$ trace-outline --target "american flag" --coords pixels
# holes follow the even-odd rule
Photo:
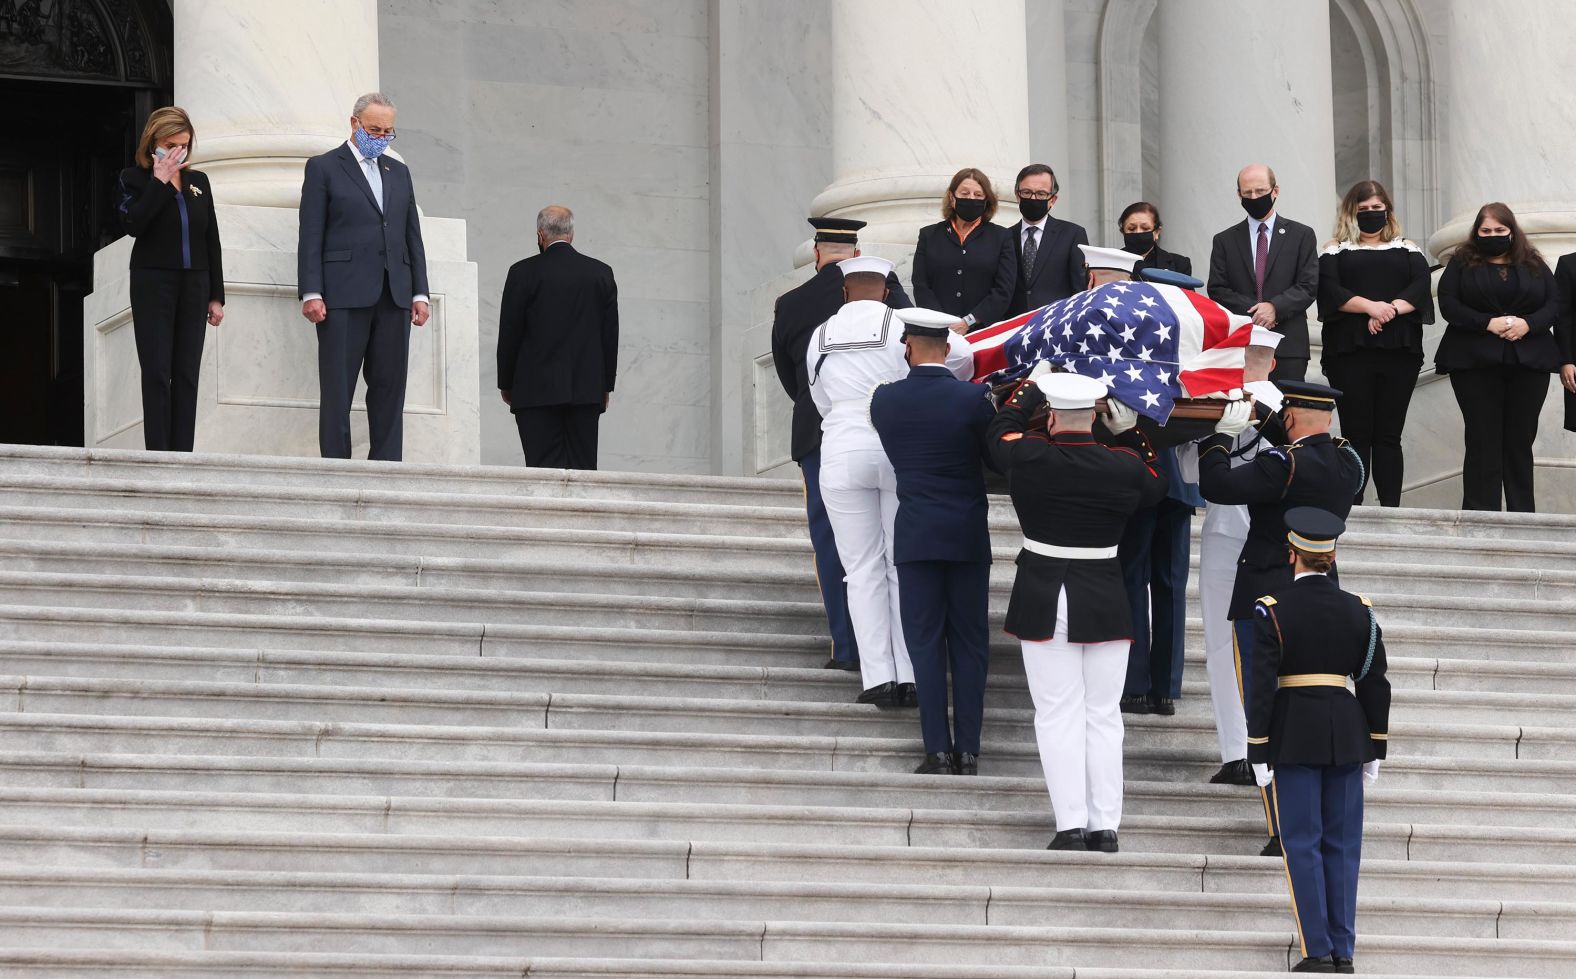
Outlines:
[[[1108,283],[967,335],[974,355],[975,380],[1009,381],[1025,375],[1039,361],[1049,361],[1069,371],[1101,380],[1116,399],[1164,425],[1178,397],[1197,397],[1242,386],[1243,356],[1251,333],[1251,321],[1194,292],[1174,286],[1135,281]]]

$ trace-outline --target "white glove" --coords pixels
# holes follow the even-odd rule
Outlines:
[[[1254,776],[1257,785],[1262,788],[1269,786],[1273,779],[1273,773],[1267,764],[1258,763],[1251,765]]]
[[[1052,372],[1052,363],[1047,360],[1043,360],[1035,364],[1028,375],[1028,379],[1032,381]]]
[[[1365,787],[1374,785],[1377,781],[1381,762],[1377,758],[1375,760],[1365,763],[1362,768],[1362,776]]]
[[[1106,400],[1108,413],[1103,422],[1106,428],[1114,435],[1119,435],[1136,428],[1138,416],[1135,410],[1109,396]]]
[[[1224,400],[1231,401],[1243,399],[1244,395],[1242,388],[1233,388],[1228,391],[1220,391],[1208,393],[1201,396],[1204,399]]]
[[[1233,437],[1239,435],[1250,427],[1253,414],[1253,406],[1251,401],[1236,401],[1226,404],[1221,417],[1214,429],[1216,433],[1228,435]]]

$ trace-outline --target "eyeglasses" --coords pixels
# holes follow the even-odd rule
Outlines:
[[[1257,189],[1249,191],[1239,191],[1239,195],[1242,199],[1251,200],[1266,196],[1272,193],[1272,189]]]
[[[1019,189],[1016,194],[1020,199],[1039,200],[1050,200],[1055,196],[1052,192],[1046,191],[1028,191]]]
[[[367,126],[363,123],[360,127],[371,136],[375,138],[386,139],[392,140],[396,138],[396,130],[392,129],[384,129],[380,127]]]

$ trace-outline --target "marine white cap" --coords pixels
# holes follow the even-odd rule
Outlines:
[[[1093,408],[1096,402],[1108,394],[1106,385],[1095,379],[1071,373],[1047,373],[1035,381],[1046,397],[1049,407],[1054,410],[1085,410]]]
[[[1080,244],[1079,248],[1083,253],[1087,268],[1120,271],[1130,274],[1142,256],[1123,250]]]
[[[958,316],[935,310],[918,307],[894,310],[894,315],[906,325],[913,326],[948,328],[959,320]]]
[[[884,277],[892,273],[895,267],[891,261],[875,256],[858,256],[837,262],[838,267],[845,276],[860,273],[867,273],[878,274]]]
[[[1265,347],[1271,349],[1276,349],[1283,338],[1283,334],[1254,325],[1248,345],[1255,347]]]

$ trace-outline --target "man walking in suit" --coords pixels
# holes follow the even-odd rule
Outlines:
[[[1016,285],[1006,316],[1011,317],[1068,297],[1083,289],[1085,276],[1084,261],[1078,246],[1088,244],[1087,232],[1082,226],[1051,217],[1049,213],[1059,196],[1059,184],[1050,166],[1036,163],[1025,167],[1017,174],[1016,191],[1021,220],[1012,227],[1018,265]]]
[[[1264,164],[1251,164],[1239,172],[1237,179],[1238,198],[1248,217],[1244,224],[1235,224],[1213,238],[1207,289],[1209,297],[1235,313],[1251,316],[1256,326],[1277,331],[1283,335],[1271,381],[1305,379],[1310,352],[1306,310],[1316,299],[1318,267],[1317,240],[1312,229],[1275,213],[1279,190],[1273,171]]]
[[[347,143],[307,161],[299,210],[298,285],[304,318],[318,326],[320,401],[320,452],[325,459],[351,457],[349,414],[358,376],[365,370],[370,460],[401,460],[410,325],[423,326],[429,318],[428,282],[423,242],[410,171],[403,163],[384,155],[395,136],[395,106],[382,93],[369,93],[356,100],[350,120],[351,136]]]
[[[926,756],[915,774],[977,775],[989,646],[988,599],[991,555],[986,490],[982,472],[987,428],[995,415],[983,386],[958,379],[946,366],[953,315],[929,310],[900,310],[910,372],[906,378],[879,386],[872,392],[869,415],[895,474],[898,503],[894,529],[894,561],[897,570],[901,626],[913,668]],[[948,720],[948,673],[952,680],[952,721]]]
[[[538,254],[516,263],[509,270],[502,299],[497,354],[498,386],[503,400],[515,417],[528,467],[596,470],[599,417],[606,410],[616,377],[618,328],[617,293],[612,268],[573,249],[573,215],[568,208],[551,204],[537,214]]]

